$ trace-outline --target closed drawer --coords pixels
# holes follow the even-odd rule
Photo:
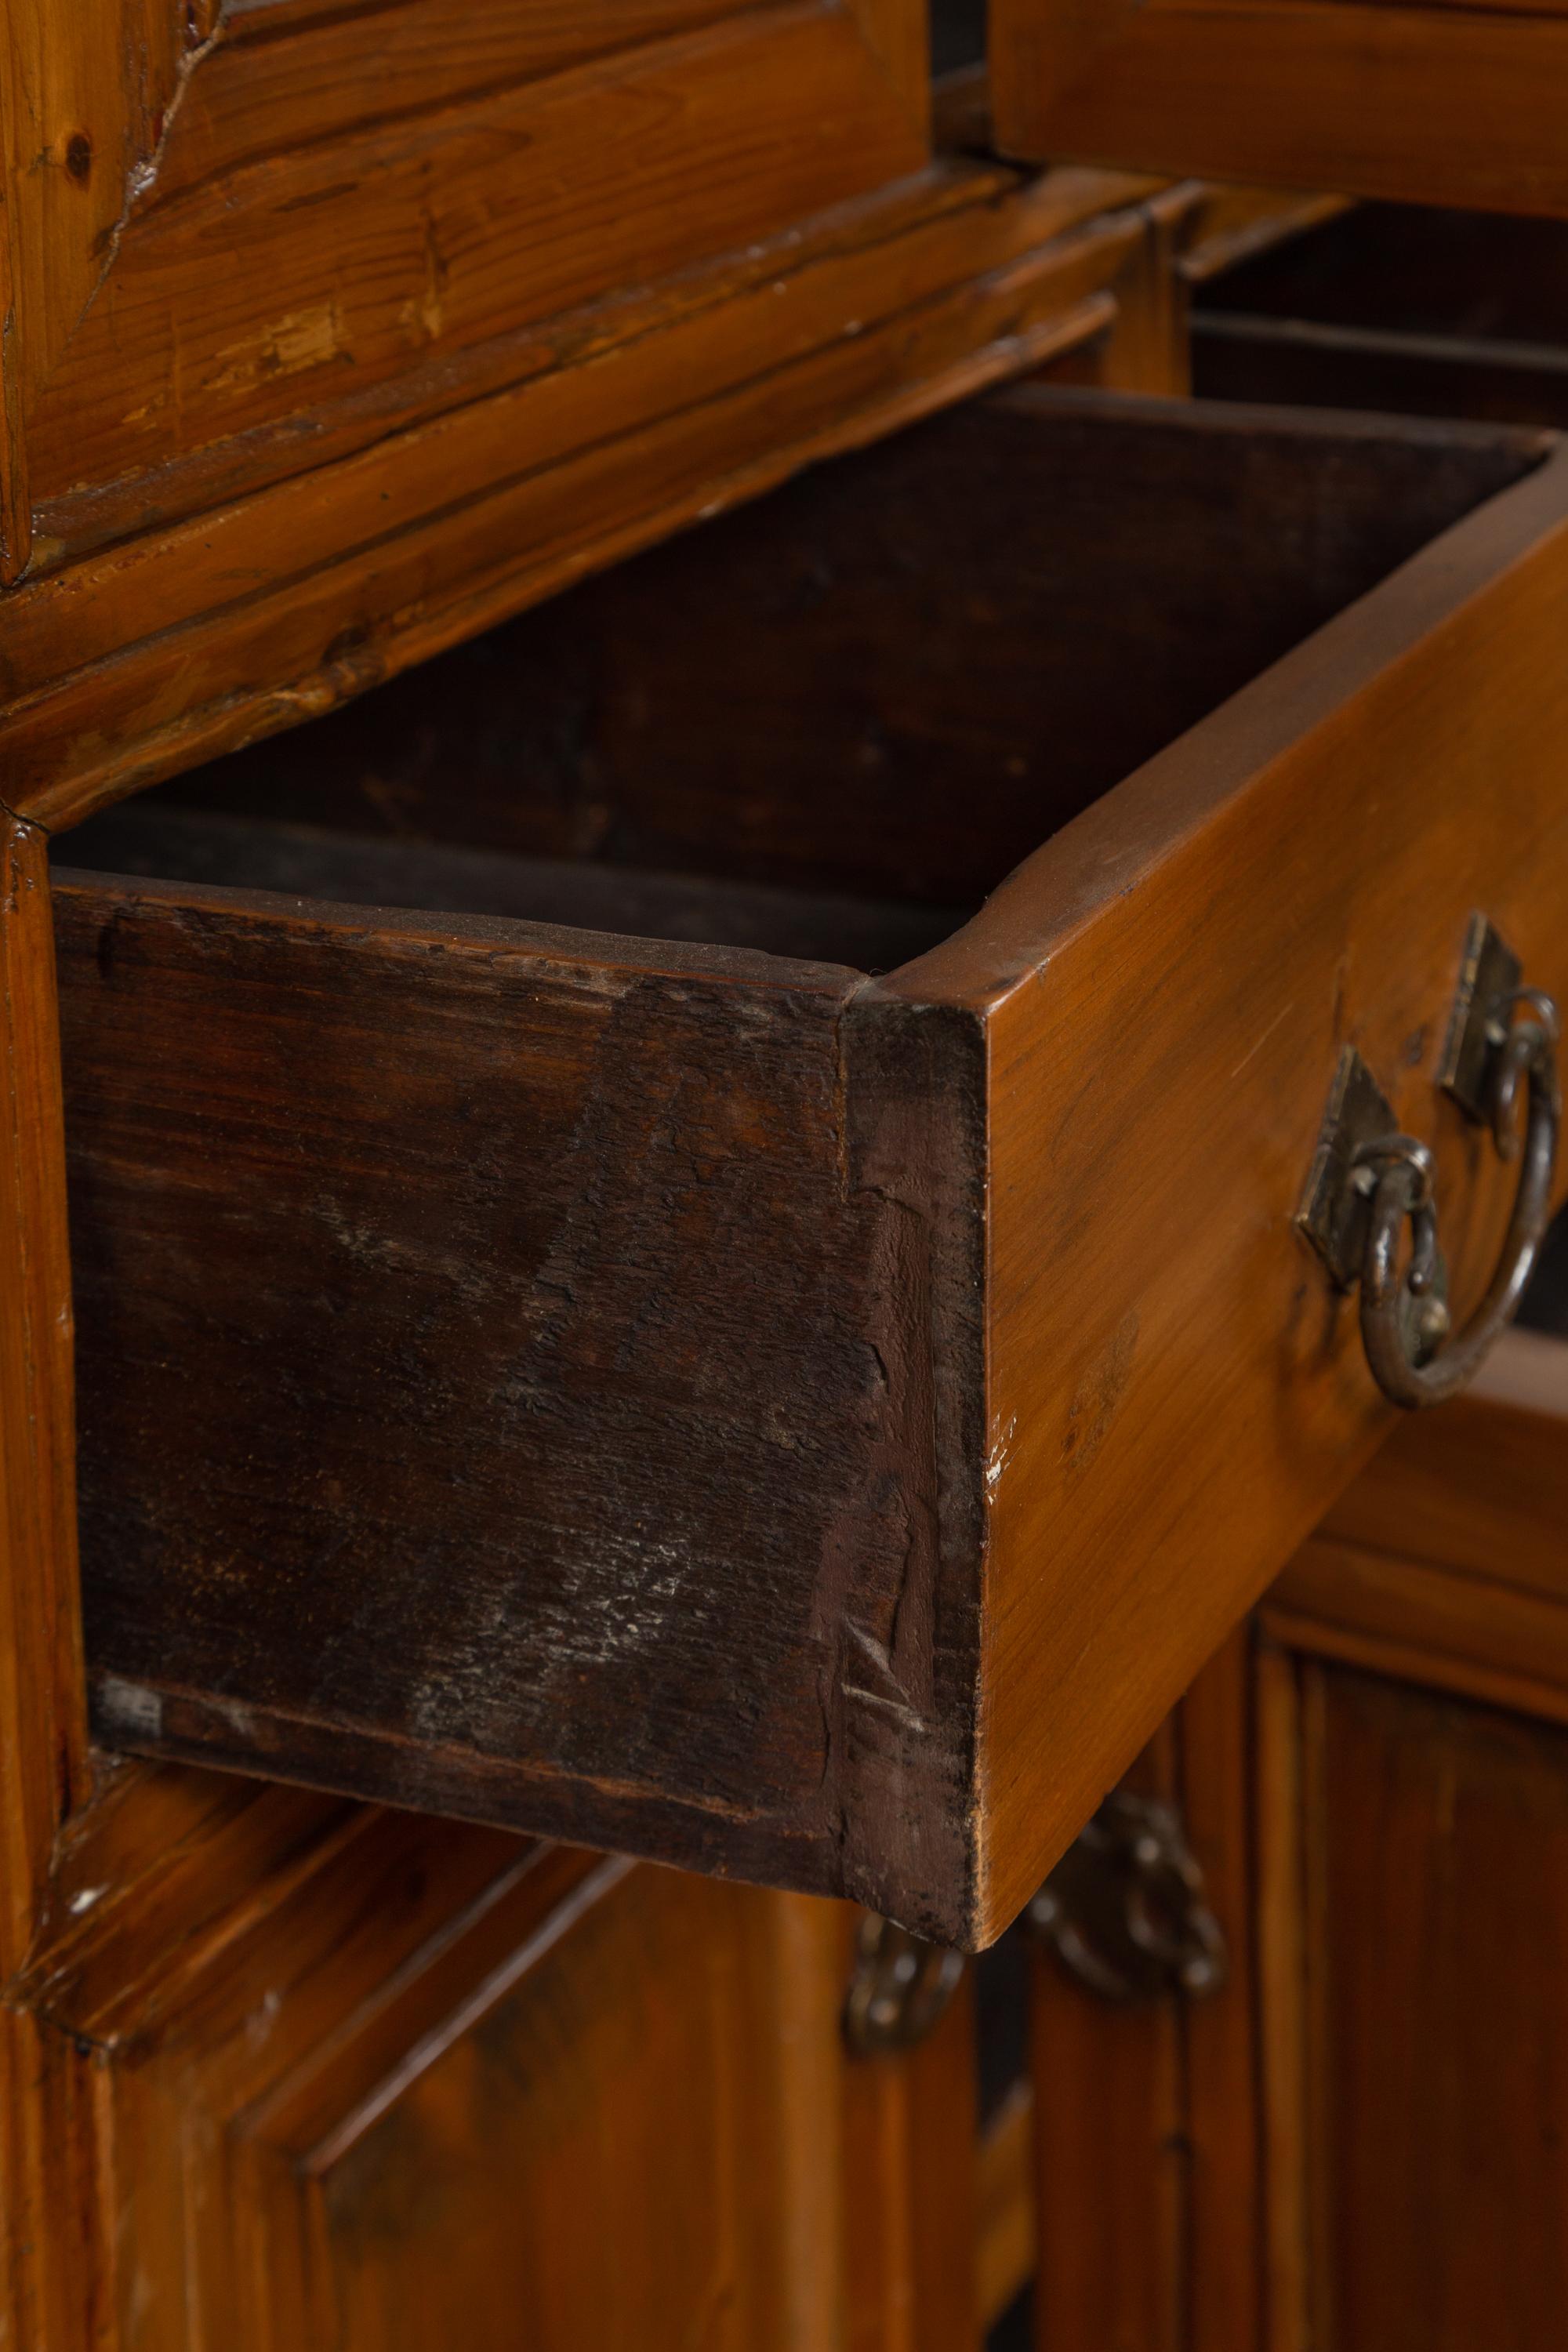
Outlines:
[[[1405,0],[1392,9],[1374,0],[990,0],[991,85],[1002,152],[1037,160],[1114,162],[1121,166],[1523,214],[1568,215],[1568,143],[1562,135],[1568,99],[1568,13],[1558,0],[1537,0],[1519,11],[1489,0],[1461,9],[1444,0]]]
[[[1388,1427],[1356,1323],[1293,1224],[1341,1049],[1357,1045],[1410,1129],[1435,1141],[1456,1312],[1483,1291],[1514,1181],[1435,1084],[1469,917],[1485,908],[1541,987],[1568,992],[1567,467],[1550,436],[1025,391],[981,404],[810,475],[322,721],[83,828],[57,896],[79,1353],[83,1572],[98,1730],[110,1744],[279,1775],[865,1901],[938,1937],[973,1946],[998,1933],[1185,1684]]]

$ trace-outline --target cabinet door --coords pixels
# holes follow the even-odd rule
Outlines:
[[[996,132],[1004,152],[1033,159],[1087,161],[1485,209],[1568,214],[1568,13],[1555,1],[1517,11],[1489,4],[1458,8],[1439,0],[1388,7],[1372,0],[993,0],[992,58]]]
[[[129,2352],[415,2352],[458,2341],[470,2352],[958,2352],[974,2337],[971,2053],[963,2002],[910,2058],[852,2060],[838,2031],[855,1919],[844,1908],[193,1772],[136,1770],[84,1827],[57,1887],[60,1927],[24,1990],[67,2097],[90,2104],[79,2189],[98,2184],[118,2261],[101,2278],[105,2312]]]
[[[1403,1426],[1270,1592],[1252,1633],[1206,1670],[1141,1766],[1145,1785],[1179,1801],[1229,1947],[1229,1981],[1209,2000],[1108,2004],[1041,1956],[1035,1988],[1038,2341],[1043,2352],[1556,2352],[1568,2291],[1568,1343],[1522,1332],[1505,1341],[1471,1396]]]

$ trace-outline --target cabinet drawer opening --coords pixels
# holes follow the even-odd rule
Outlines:
[[[80,1517],[89,1669],[103,1741],[868,1901],[918,1929],[973,1947],[996,1932],[1383,1424],[1289,1225],[1341,1022],[1400,1036],[1482,877],[1458,871],[1425,895],[1411,969],[1384,989],[1373,914],[1348,896],[1350,806],[1392,825],[1409,880],[1465,782],[1385,741],[1389,807],[1346,765],[1344,713],[1387,695],[1401,725],[1457,736],[1401,678],[1557,530],[1551,435],[1025,389],[993,397],[816,470],[314,721],[99,814],[57,844],[56,899],[78,1339]],[[1186,1088],[1211,1111],[1155,1151],[1143,1127]],[[1296,1321],[1281,1339],[1240,1309],[1261,1286]],[[1520,872],[1538,870],[1541,835],[1521,818]],[[1272,1500],[1215,1496],[1255,1471]],[[1433,669],[1460,690],[1461,641]]]

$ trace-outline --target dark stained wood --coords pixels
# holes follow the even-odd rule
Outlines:
[[[1034,2297],[1035,2340],[1043,2352],[1086,2352],[1092,2345],[1140,2352],[1182,2352],[1184,2342],[1188,2165],[1182,2009],[1174,1998],[1129,2005],[1108,2002],[1068,1978],[1043,1948],[1036,1956],[1032,2000],[1037,2269]],[[1167,1726],[1127,1780],[1142,1793],[1175,1796],[1177,1751],[1173,1727]]]
[[[1283,400],[1401,412],[1559,425],[1568,419],[1568,225],[1372,205],[1206,283],[1192,317],[1194,385],[1208,396]]]
[[[1054,1958],[1037,1956],[1032,2004],[1037,2263],[1034,2299],[1036,2338],[1044,2352],[1205,2352],[1290,2345],[1284,2331],[1266,2333],[1255,1920],[1259,1904],[1255,1855],[1254,1662],[1248,1631],[1240,1629],[1199,1676],[1124,1783],[1177,1808],[1226,1941],[1230,1969],[1224,1989],[1209,1998],[1110,2002],[1072,1979]]]
[[[98,1725],[121,1746],[214,1759],[861,1899],[952,1942],[984,1944],[1005,1925],[1159,1714],[1384,1428],[1352,1324],[1317,1279],[1290,1223],[1342,1035],[1358,1035],[1423,1132],[1437,1115],[1431,1078],[1469,908],[1488,904],[1544,985],[1563,986],[1558,677],[1548,646],[1568,537],[1561,463],[1500,494],[1040,850],[953,940],[889,976],[492,921],[79,877],[62,888],[60,927],[82,1347],[83,1528]],[[1228,533],[1275,548],[1282,589],[1217,595],[1258,659],[1438,522],[1538,460],[1543,441],[1033,394],[933,426],[781,500],[795,544],[833,550],[873,682],[890,696],[902,610],[911,824],[851,823],[862,717],[799,564],[763,642],[813,684],[822,736],[789,836],[753,695],[707,698],[731,726],[727,770],[692,668],[656,630],[658,569],[605,619],[649,618],[649,699],[671,678],[689,730],[644,731],[652,816],[587,838],[641,856],[700,836],[684,794],[705,753],[704,823],[729,781],[731,867],[863,887],[993,879],[1023,824],[1005,749],[1052,743],[1053,668],[1008,703],[993,644],[1040,643],[1085,588],[1049,528],[984,572],[968,528],[1037,439],[1142,452],[1150,545],[1163,547],[1165,601],[1139,605],[1152,702],[1194,717],[1188,593]],[[1458,1298],[1479,1286],[1507,1193],[1478,1144],[1439,1124]],[[933,606],[932,538],[905,533],[925,449],[963,562]],[[718,533],[717,610],[745,591],[747,530],[778,578],[774,519],[760,510]],[[569,732],[563,793],[537,794],[558,851],[593,814]],[[699,541],[668,553],[664,598],[690,622]],[[1508,780],[1507,827],[1469,824],[1479,777]],[[1234,663],[1214,651],[1198,682],[1223,693]],[[374,769],[342,763],[365,812]],[[834,531],[800,531],[815,490]]]
[[[1515,9],[1489,4],[1463,9],[1435,0],[1388,8],[1370,0],[993,0],[989,48],[994,131],[1000,152],[1019,157],[1113,163],[1131,168],[1521,214],[1568,215],[1568,151],[1561,133],[1568,91],[1568,22],[1555,0]]]
[[[175,783],[168,802],[398,837],[933,900],[978,900],[1048,835],[1529,463],[1545,441],[1459,430],[1327,425],[1323,420],[1037,394],[978,403],[833,465],[626,564],[279,743],[262,744]]]
[[[370,915],[155,884],[111,888],[65,885],[58,924],[73,1120],[85,1538],[100,1729],[120,1742],[230,1759],[482,1817],[529,1822],[823,1886],[837,1884],[840,1776],[875,1777],[865,1759],[836,1759],[835,1683],[858,1680],[847,1597],[899,1593],[932,1470],[898,1429],[907,1370],[899,1361],[895,1214],[844,1181],[839,1027],[853,973],[714,950],[668,950],[479,919]],[[173,1625],[146,1608],[148,1586],[170,1558],[203,1563]],[[960,1826],[965,1806],[944,1770],[912,1813]],[[947,1917],[954,1887],[932,1878],[933,1915]]]
[[[137,801],[107,811],[70,834],[65,850],[72,864],[89,869],[293,894],[353,904],[494,915],[644,938],[759,950],[769,955],[882,970],[908,961],[956,929],[973,908],[854,897],[846,892],[811,891],[571,857],[531,857],[400,837],[380,838]]]

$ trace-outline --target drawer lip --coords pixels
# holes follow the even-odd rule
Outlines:
[[[504,917],[383,907],[222,885],[110,874],[56,864],[51,883],[57,898],[112,896],[123,905],[158,904],[239,922],[275,924],[288,908],[298,926],[365,943],[374,941],[414,961],[422,953],[478,954],[492,964],[500,952],[535,961],[550,972],[590,973],[600,968],[626,977],[654,976],[838,998],[854,990],[865,976],[852,967],[773,955],[760,950],[655,939]]]
[[[1331,718],[1517,563],[1531,559],[1547,534],[1568,522],[1568,438],[1545,429],[1521,438],[1539,444],[1542,458],[1531,473],[1464,516],[1066,824],[1006,877],[973,918],[948,940],[893,972],[868,982],[868,992],[892,1002],[959,1004],[987,1016],[1016,990],[1037,981],[1056,953],[1092,926],[1110,900],[1136,888],[1173,851],[1237,804],[1237,795],[1266,791],[1270,768],[1307,730]],[[1300,411],[1304,424],[1321,423],[1321,413]],[[1391,422],[1368,415],[1369,431]]]

